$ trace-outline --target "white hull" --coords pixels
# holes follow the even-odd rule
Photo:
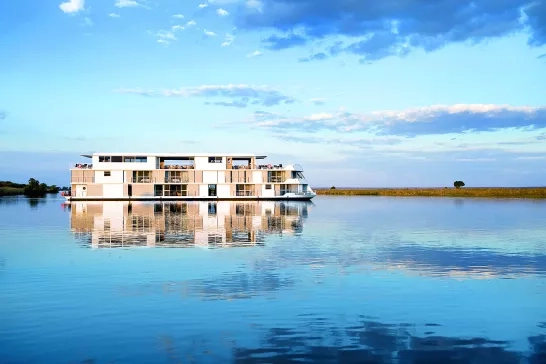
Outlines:
[[[265,197],[263,196],[241,196],[225,197],[203,196],[205,197],[197,196],[150,196],[128,197],[88,197],[64,196],[67,201],[178,201],[182,200],[191,201],[197,201],[201,200],[205,201],[224,200],[240,200],[245,201],[270,200],[306,200],[308,201],[317,195],[314,193],[288,193],[282,196]]]

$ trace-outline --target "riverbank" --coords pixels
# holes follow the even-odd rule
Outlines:
[[[315,192],[319,195],[352,196],[387,196],[410,197],[471,197],[494,198],[525,198],[546,199],[546,187],[540,187],[518,188],[514,187],[500,188],[465,188],[460,189],[452,188],[396,188],[342,189],[315,189]]]
[[[43,197],[47,194],[54,194],[59,192],[59,188],[55,185],[48,185],[37,180],[33,178],[30,178],[28,184],[24,184],[7,181],[0,181],[0,197],[5,196],[12,196],[25,195],[29,197]]]
[[[0,197],[3,196],[10,196],[23,195],[24,193],[24,188],[8,187],[0,187]]]

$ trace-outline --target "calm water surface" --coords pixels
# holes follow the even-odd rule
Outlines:
[[[57,196],[38,201],[21,198],[0,198],[0,363],[274,363],[299,362],[382,363],[546,363],[546,205],[545,201],[319,196],[311,203],[235,202],[161,203],[74,203],[66,206]]]

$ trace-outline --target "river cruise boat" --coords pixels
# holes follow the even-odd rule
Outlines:
[[[297,164],[280,164],[274,165],[263,162],[266,156],[250,154],[210,154],[164,153],[158,154],[114,153],[95,153],[81,156],[90,159],[90,163],[71,164],[71,190],[62,194],[69,201],[82,200],[222,200],[310,200],[316,195],[304,177],[302,167]]]

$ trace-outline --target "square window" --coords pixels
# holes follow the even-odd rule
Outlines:
[[[110,177],[111,175],[111,171],[104,171],[103,174],[104,172],[104,177]]]
[[[271,188],[271,184],[266,184],[265,187],[265,189],[270,190]]]

